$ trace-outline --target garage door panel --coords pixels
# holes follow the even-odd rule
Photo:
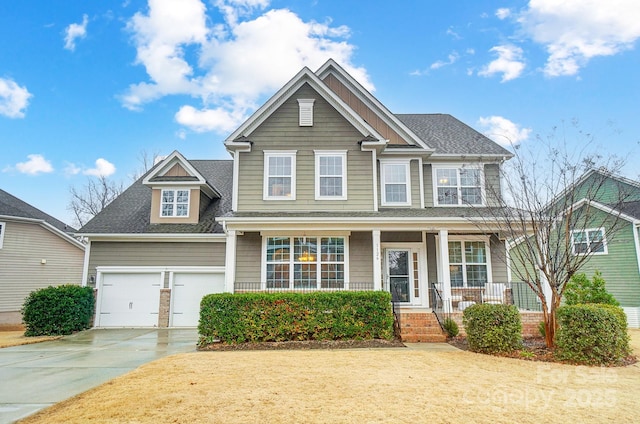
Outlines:
[[[162,282],[160,273],[112,273],[104,274],[102,279],[99,321],[98,326],[103,327],[157,327],[160,296],[160,290]]]
[[[216,293],[220,293],[224,291],[224,273],[175,273],[173,277],[172,304],[172,321],[171,325],[174,327],[192,327],[198,325],[201,299],[207,294]]]

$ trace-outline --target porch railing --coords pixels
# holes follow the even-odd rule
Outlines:
[[[373,291],[373,282],[351,282],[344,284],[333,284],[320,287],[308,285],[296,284],[292,285],[288,284],[272,284],[257,282],[234,282],[234,293],[261,292],[288,292],[305,293],[323,291]]]
[[[441,326],[446,318],[452,313],[460,312],[472,305],[484,303],[516,305],[519,310],[534,311],[542,311],[539,299],[527,284],[523,282],[499,282],[487,283],[481,286],[473,287],[467,287],[451,286],[451,296],[445,299],[441,283],[432,283],[429,286],[429,297],[432,310]]]

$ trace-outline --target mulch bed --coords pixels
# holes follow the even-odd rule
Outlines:
[[[373,340],[324,340],[320,341],[316,340],[294,341],[272,342],[253,342],[233,344],[221,343],[214,343],[204,346],[199,346],[197,350],[204,351],[223,351],[246,350],[300,350],[323,349],[343,349],[366,348],[392,348],[405,347],[401,341],[396,340],[371,339]]]
[[[565,363],[567,362],[561,361],[554,356],[553,349],[548,348],[543,338],[525,338],[523,341],[523,349],[508,353],[497,353],[493,355],[531,361],[536,361],[560,363]],[[457,337],[448,339],[448,343],[462,350],[469,350],[467,339],[464,337]],[[614,366],[626,366],[634,364],[638,361],[637,357],[633,355],[630,355],[619,364]]]

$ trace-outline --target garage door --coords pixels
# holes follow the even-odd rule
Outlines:
[[[100,309],[98,327],[153,327],[158,325],[159,304],[161,283],[161,273],[109,273],[102,275],[102,283],[100,289]]]
[[[172,320],[170,325],[174,327],[194,327],[198,325],[200,309],[200,300],[207,294],[216,293],[220,293],[224,291],[224,273],[175,273],[173,277],[172,304]]]

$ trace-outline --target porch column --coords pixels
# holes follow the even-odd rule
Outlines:
[[[444,312],[448,313],[452,312],[451,293],[451,287],[449,263],[448,242],[448,230],[439,230],[439,247],[440,269],[440,279],[442,283],[442,292]]]
[[[225,267],[225,292],[232,293],[234,292],[234,286],[236,270],[236,247],[237,235],[235,230],[227,230],[226,235],[226,244]]]
[[[382,263],[380,242],[381,236],[381,230],[373,230],[372,233],[373,257],[373,287],[374,291],[382,290]]]

